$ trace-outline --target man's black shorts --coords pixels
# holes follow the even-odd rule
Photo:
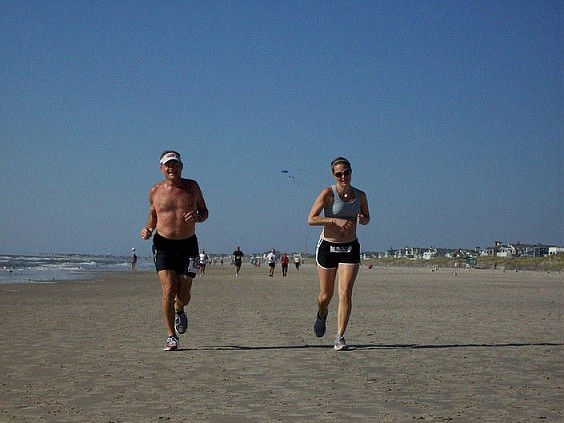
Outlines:
[[[320,239],[317,245],[316,252],[316,261],[319,266],[326,269],[332,269],[337,268],[339,264],[360,264],[360,243],[356,240],[345,243],[336,243],[327,241],[323,239]]]
[[[198,241],[196,235],[190,237],[182,240],[172,240],[161,236],[156,232],[153,238],[153,258],[157,272],[161,270],[173,270],[179,274],[191,277],[195,277],[199,255]]]

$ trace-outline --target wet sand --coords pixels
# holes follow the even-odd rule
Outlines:
[[[95,281],[45,284],[0,285],[0,332],[2,336],[0,387],[0,422],[187,422],[354,421],[371,422],[442,421],[558,422],[564,420],[564,349],[562,320],[564,275],[555,273],[476,270],[454,274],[453,269],[361,268],[354,292],[354,309],[346,335],[351,351],[334,352],[333,340],[336,329],[336,297],[331,304],[326,337],[318,339],[313,333],[318,285],[314,266],[305,264],[299,273],[292,266],[284,279],[278,266],[275,278],[268,278],[268,269],[244,264],[240,278],[235,279],[233,266],[208,266],[207,275],[196,278],[188,311],[189,331],[180,338],[181,351],[162,352],[166,333],[160,311],[160,288],[155,272],[130,272],[103,274]]]

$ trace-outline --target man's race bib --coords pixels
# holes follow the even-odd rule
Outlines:
[[[188,264],[187,264],[185,269],[185,273],[197,273],[197,270],[199,267],[197,258],[193,257],[190,257],[189,260]]]

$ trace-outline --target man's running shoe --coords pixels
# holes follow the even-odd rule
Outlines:
[[[186,332],[188,325],[188,320],[186,315],[184,309],[183,309],[180,314],[176,313],[175,320],[175,329],[178,334],[183,334]]]
[[[165,347],[162,349],[165,351],[173,351],[178,349],[179,345],[179,341],[177,337],[175,336],[168,336],[166,340]]]
[[[314,331],[316,336],[319,337],[323,337],[326,331],[326,320],[327,316],[324,318],[321,317],[318,311],[316,321],[314,325]]]
[[[348,348],[348,347],[344,338],[345,337],[340,336],[337,336],[334,343],[334,349],[338,351],[345,350],[349,349]]]

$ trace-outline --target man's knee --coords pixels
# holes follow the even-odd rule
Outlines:
[[[332,296],[331,293],[323,291],[319,294],[318,298],[318,302],[321,304],[328,304],[331,300]]]

